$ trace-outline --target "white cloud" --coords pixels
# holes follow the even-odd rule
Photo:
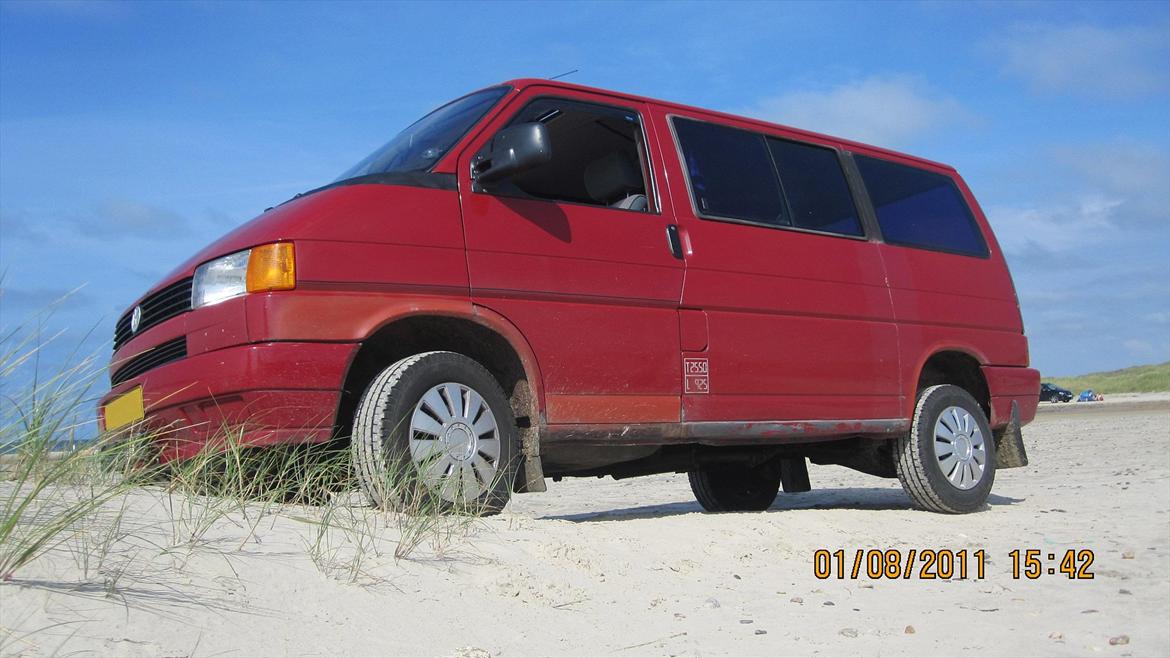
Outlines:
[[[117,199],[106,201],[99,205],[95,216],[77,218],[74,223],[87,235],[103,237],[154,239],[163,239],[190,233],[190,226],[183,217],[172,211],[162,208],[130,200]]]
[[[1110,28],[1083,24],[1063,25],[1018,25],[984,43],[986,50],[1003,59],[1003,71],[1028,82],[1034,90],[1042,92],[1063,92],[1093,96],[1103,93],[1119,96],[1129,96],[1162,90],[1167,87],[1170,69],[1167,65],[1170,48],[1170,32],[1165,25]]]
[[[1004,251],[1010,254],[1025,255],[1029,250],[1036,248],[1044,252],[1063,251],[1086,247],[1100,242],[1102,232],[1112,230],[1115,212],[1123,203],[1120,199],[1093,196],[1083,198],[1076,202],[1066,205],[1003,207],[990,207],[985,211],[994,229],[997,239]]]
[[[0,209],[0,241],[7,239],[12,240],[43,240],[45,236],[31,226],[28,220],[28,212],[5,209]]]
[[[75,289],[55,288],[45,288],[15,289],[10,286],[0,288],[0,302],[8,310],[15,308],[23,312],[35,312],[48,310],[67,302],[73,307],[92,304],[95,300],[89,295],[81,292],[82,285]]]
[[[1122,347],[1135,357],[1143,359],[1153,358],[1160,355],[1164,352],[1155,348],[1149,341],[1138,339],[1127,339],[1122,342]]]
[[[1119,221],[1127,223],[1170,223],[1170,151],[1144,143],[1128,141],[1118,141],[1111,143],[1055,148],[1052,155],[1055,162],[1077,176],[1078,184],[1124,200],[1117,214]]]
[[[798,91],[762,100],[752,107],[735,112],[783,124],[883,146],[903,145],[917,137],[953,123],[970,121],[971,115],[955,99],[933,92],[918,78],[902,75],[870,77],[821,90]]]
[[[1133,141],[1117,141],[1103,144],[1088,144],[1050,149],[1044,168],[1056,173],[1063,182],[1063,199],[1059,192],[1043,194],[1044,200],[1033,205],[989,206],[987,212],[1001,246],[1019,262],[1043,260],[1052,254],[1076,252],[1089,255],[1109,242],[1147,240],[1170,225],[1170,151],[1149,144]],[[1161,254],[1170,255],[1163,246]],[[1071,264],[1080,269],[1083,264]]]

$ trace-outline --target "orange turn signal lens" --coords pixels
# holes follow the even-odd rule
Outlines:
[[[295,288],[296,281],[294,248],[292,243],[283,242],[258,246],[251,249],[246,276],[246,289],[249,293],[279,290],[290,290]]]

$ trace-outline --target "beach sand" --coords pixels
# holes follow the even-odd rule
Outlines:
[[[293,506],[263,518],[254,532],[239,514],[217,521],[195,547],[169,548],[181,533],[160,491],[142,490],[128,498],[122,533],[97,567],[101,546],[63,548],[25,568],[0,588],[0,651],[8,655],[244,656],[265,655],[596,656],[979,655],[1167,655],[1170,648],[1170,395],[1108,396],[1105,404],[1043,404],[1037,420],[1023,430],[1031,465],[999,472],[986,511],[953,517],[914,510],[898,484],[836,467],[809,467],[814,491],[780,496],[768,513],[705,515],[694,500],[684,475],[549,482],[549,492],[516,496],[504,513],[423,544],[405,560],[392,557],[399,536],[392,515],[357,509],[359,520],[375,524],[365,540],[336,532],[317,544],[317,564],[312,558],[315,510]],[[883,579],[815,578],[813,561],[817,549],[845,550],[849,568],[858,549],[986,551],[984,579]],[[1091,581],[1046,572],[1070,549],[1094,551]],[[1010,550],[1041,550],[1045,573],[1035,580],[1013,578]],[[358,544],[366,547],[356,570],[347,570]]]

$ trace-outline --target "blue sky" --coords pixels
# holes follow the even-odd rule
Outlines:
[[[1031,341],[1034,365],[1051,376],[1170,360],[1170,3],[593,4],[185,3],[3,2],[0,12],[0,327],[12,327],[69,291],[84,286],[43,321],[46,335],[64,332],[45,353],[55,359],[72,347],[105,351],[117,314],[162,275],[213,238],[295,193],[327,182],[426,111],[470,90],[515,77],[546,77],[579,68],[568,80],[745,114],[892,147],[956,165],[979,198],[1009,257]]]

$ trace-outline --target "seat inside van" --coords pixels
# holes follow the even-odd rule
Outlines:
[[[526,197],[603,206],[624,210],[644,212],[649,211],[641,129],[636,114],[619,109],[556,98],[542,98],[533,101],[514,118],[511,123],[538,122],[547,125],[553,161],[515,177],[495,192]]]

